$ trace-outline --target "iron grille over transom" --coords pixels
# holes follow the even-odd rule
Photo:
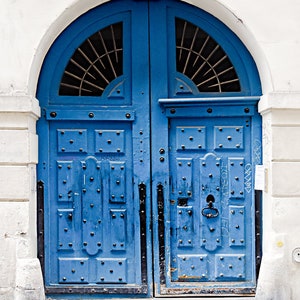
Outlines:
[[[238,76],[230,60],[220,45],[209,35],[198,27],[187,21],[177,18],[176,19],[176,59],[177,71],[184,74],[194,82],[200,92],[240,92],[241,90]]]
[[[59,95],[80,96],[100,96],[111,81],[123,74],[123,59],[122,22],[111,25],[97,32],[85,40],[76,50],[69,61],[66,67],[60,84]]]

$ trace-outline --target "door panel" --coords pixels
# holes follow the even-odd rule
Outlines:
[[[88,122],[52,121],[50,125],[50,138],[53,151],[50,156],[52,175],[50,181],[51,193],[56,201],[52,201],[50,212],[54,219],[49,220],[52,234],[50,240],[50,246],[56,259],[51,259],[51,270],[57,269],[59,274],[52,274],[50,282],[56,282],[58,276],[60,283],[87,283],[92,284],[101,283],[135,283],[141,276],[140,260],[139,229],[135,230],[133,224],[139,223],[138,216],[132,212],[139,209],[139,201],[134,201],[131,178],[133,178],[132,143],[132,122]],[[105,235],[109,230],[110,236]]]
[[[213,281],[246,280],[245,259],[252,255],[253,240],[245,241],[245,218],[250,222],[247,227],[247,236],[251,236],[253,230],[252,217],[252,207],[251,194],[245,190],[245,183],[244,179],[245,167],[249,165],[249,155],[251,151],[251,143],[243,143],[250,140],[250,133],[249,118],[229,118],[174,119],[170,121],[170,148],[171,184],[170,188],[171,204],[171,239],[170,243],[171,255],[171,281],[205,281]],[[226,263],[228,270],[223,270],[224,264],[220,264],[222,257],[232,257],[226,260],[237,260],[236,264]],[[250,280],[253,271],[251,264],[247,270]],[[243,257],[240,262],[237,257]]]

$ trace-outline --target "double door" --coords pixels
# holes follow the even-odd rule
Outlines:
[[[186,49],[183,43],[194,44],[201,26],[201,18],[209,17],[201,11],[193,17],[194,8],[175,1],[113,1],[90,12],[79,20],[82,24],[91,23],[88,29],[76,34],[72,28],[63,33],[61,39],[74,35],[69,47],[78,50],[63,55],[58,59],[50,52],[48,61],[56,59],[55,75],[45,84],[41,78],[38,94],[42,102],[43,115],[38,125],[40,137],[40,161],[38,171],[40,198],[44,211],[43,263],[46,289],[49,294],[68,293],[106,296],[209,294],[254,293],[256,276],[255,249],[255,212],[253,178],[255,164],[260,163],[260,122],[256,109],[256,97],[241,97],[242,84],[219,91],[227,83],[207,86],[208,77],[198,85],[196,81],[202,63],[210,59],[203,59],[193,75],[188,75],[189,63],[179,62]],[[184,61],[189,62],[194,51],[189,47]],[[227,81],[236,82],[239,76],[238,70]],[[45,93],[47,83],[57,87]],[[202,34],[202,45],[210,40]],[[53,50],[61,45],[58,39]],[[82,71],[83,75],[77,74],[76,68]],[[203,97],[200,87],[205,86]],[[75,82],[82,75],[80,83]],[[99,76],[98,84],[93,82]]]

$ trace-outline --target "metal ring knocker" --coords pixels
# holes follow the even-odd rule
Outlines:
[[[207,218],[216,218],[219,214],[219,210],[213,206],[213,203],[215,200],[213,195],[208,195],[206,201],[208,202],[208,206],[203,208],[201,214]]]

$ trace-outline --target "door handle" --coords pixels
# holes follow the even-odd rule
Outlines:
[[[206,217],[207,218],[216,218],[219,214],[219,213],[218,209],[212,206],[208,205],[208,206],[202,209],[202,215]]]

